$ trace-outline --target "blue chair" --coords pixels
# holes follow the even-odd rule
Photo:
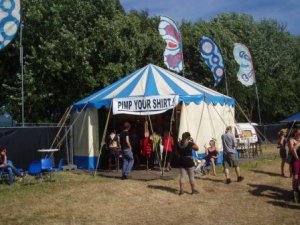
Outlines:
[[[49,172],[53,171],[53,169],[52,164],[53,164],[51,159],[49,158],[42,158],[41,161],[41,168],[43,172]]]
[[[198,151],[192,151],[192,157],[196,160],[200,160],[204,158],[202,157],[201,156],[201,155],[196,152]]]
[[[34,177],[37,179],[38,179],[42,178],[42,174],[41,161],[33,161],[35,162],[31,162],[29,166],[28,171],[27,170],[26,174]],[[32,184],[29,179],[29,176],[26,176],[24,180],[24,184],[27,185]]]
[[[35,162],[30,163],[29,168],[27,174],[31,175],[32,176],[41,176],[42,174],[42,169],[41,162],[39,161],[33,161]]]
[[[58,167],[52,169],[56,172],[61,171],[62,171],[63,168],[62,168],[64,160],[62,159],[60,159],[58,165]]]
[[[209,171],[209,169],[207,169],[211,166],[211,162],[206,160],[204,164],[202,166],[201,171],[197,171],[195,172],[200,172],[200,174],[204,174],[203,175],[208,173]],[[205,159],[205,154],[199,155],[201,154],[199,154],[195,151],[193,151],[193,158],[196,160],[201,160]],[[215,159],[215,164],[217,164],[222,163],[223,159],[223,154],[221,153],[220,152],[217,156],[216,161]]]
[[[54,171],[55,171],[52,166],[53,164],[53,162],[51,158],[42,158],[41,161],[41,168],[43,177],[47,179],[47,181],[52,181],[52,176]]]

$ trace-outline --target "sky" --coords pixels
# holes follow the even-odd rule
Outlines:
[[[161,15],[168,16],[179,22],[183,19],[189,20],[195,22],[201,19],[209,20],[220,13],[229,12],[246,13],[252,15],[256,21],[266,18],[272,18],[286,25],[289,32],[294,35],[300,35],[300,0],[120,0],[121,3],[126,11],[135,10],[148,10],[149,15]]]

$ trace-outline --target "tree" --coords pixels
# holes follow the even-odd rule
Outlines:
[[[28,0],[23,2],[23,11],[24,29],[23,38],[25,62],[25,114],[26,122],[57,122],[68,106],[88,95],[106,86],[137,69],[151,63],[163,66],[163,53],[165,45],[157,30],[159,21],[159,17],[149,17],[147,11],[125,13],[119,1],[115,0],[108,1],[102,0],[53,0],[49,1],[37,0]],[[224,59],[229,89],[229,95],[233,96],[252,120],[257,121],[257,107],[254,86],[247,88],[237,81],[236,74],[238,70],[238,66],[233,57],[233,44],[237,42],[245,44],[252,54],[260,96],[263,122],[275,122],[292,113],[300,110],[299,100],[300,68],[300,38],[290,35],[283,25],[274,20],[263,20],[258,22],[248,15],[232,13],[224,13],[208,21],[200,20],[195,23],[183,20],[180,28],[182,33],[185,69],[185,77],[226,94],[224,80],[215,89],[213,78],[209,69],[203,61],[198,50],[199,39],[204,35],[210,37],[219,45]],[[7,106],[14,118],[20,119],[20,86],[18,36],[13,43],[0,52],[0,79],[2,86],[0,94],[0,104]],[[241,113],[237,113],[238,122],[242,119]]]

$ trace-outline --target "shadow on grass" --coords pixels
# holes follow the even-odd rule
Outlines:
[[[178,194],[178,190],[174,188],[166,186],[158,185],[148,185],[148,188],[153,189],[161,190],[164,191],[169,192],[174,194]]]
[[[290,204],[286,202],[272,201],[268,201],[268,203],[273,204],[271,205],[278,206],[284,208],[292,209],[296,209],[300,210],[300,205],[298,204],[297,206],[295,202],[295,204]]]
[[[249,193],[255,196],[260,197],[264,197],[272,199],[274,201],[268,201],[268,203],[272,204],[272,205],[285,208],[295,209],[299,209],[300,207],[300,206],[297,206],[292,203],[293,196],[292,192],[288,191],[285,189],[278,187],[266,185],[256,184],[248,184],[249,186],[253,188],[253,190],[250,190]]]
[[[264,174],[271,176],[277,177],[281,177],[281,175],[277,173],[264,171],[260,170],[249,170],[255,173],[259,173]]]
[[[223,179],[221,180],[218,179],[218,180],[207,177],[201,176],[202,177],[196,176],[195,175],[195,179],[203,180],[208,181],[214,182],[217,183],[224,183],[224,180]]]

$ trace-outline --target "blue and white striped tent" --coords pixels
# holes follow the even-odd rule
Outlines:
[[[109,107],[113,98],[125,98],[145,96],[179,95],[179,102],[183,102],[188,104],[192,102],[198,104],[203,101],[209,104],[209,103],[234,106],[234,99],[217,92],[194,82],[167,70],[152,64],[148,64],[147,66],[137,70],[120,80],[93,94],[75,103],[74,108],[78,110],[82,109],[86,104],[86,108],[94,108],[98,109],[104,106]]]
[[[234,109],[235,99],[224,95],[201,85],[160,67],[150,64],[135,71],[129,75],[97,92],[79,101],[74,104],[73,120],[77,122],[74,125],[74,163],[83,168],[94,169],[97,160],[99,145],[99,120],[100,120],[98,111],[102,106],[109,108],[114,98],[115,99],[158,96],[178,96],[179,102],[183,103],[180,116],[179,136],[185,131],[189,131],[197,141],[196,143],[200,146],[206,145],[211,138],[217,138],[219,143],[221,143],[220,136],[225,129],[225,125],[234,125]]]

